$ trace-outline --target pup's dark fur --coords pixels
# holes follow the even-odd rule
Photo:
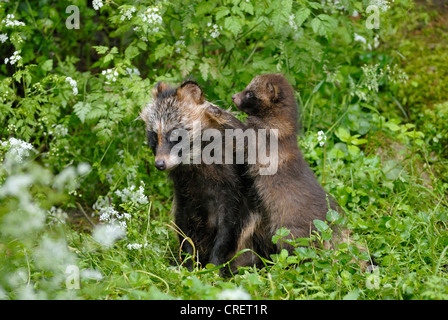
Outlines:
[[[230,113],[206,101],[200,87],[192,81],[186,81],[180,87],[172,88],[164,83],[159,83],[153,91],[153,102],[143,109],[140,115],[145,122],[148,140],[155,156],[155,165],[160,170],[170,170],[170,177],[174,183],[174,200],[173,207],[176,225],[192,240],[200,263],[204,266],[208,263],[220,265],[230,260],[240,248],[240,239],[251,215],[251,209],[254,205],[250,204],[245,192],[251,188],[252,182],[249,177],[244,175],[244,165],[228,164],[194,164],[174,163],[170,156],[170,152],[175,142],[170,141],[170,135],[176,129],[185,129],[191,132],[194,121],[200,121],[202,129],[215,128],[224,134],[224,129],[235,128],[244,128],[244,124],[239,121]],[[182,250],[193,255],[193,246],[180,235],[179,239],[182,245]],[[191,268],[191,261],[187,266]]]
[[[300,238],[309,237],[313,227],[313,219],[325,220],[329,207],[336,209],[337,205],[326,193],[316,179],[312,171],[303,157],[297,145],[298,121],[297,105],[293,93],[293,89],[284,76],[277,74],[268,74],[255,77],[243,91],[234,95],[232,99],[238,108],[248,114],[246,125],[256,130],[263,129],[278,129],[278,172],[272,175],[259,175],[260,166],[256,164],[249,167],[249,174],[254,180],[254,184],[261,201],[263,213],[265,217],[264,230],[267,234],[266,241],[272,237],[278,228],[285,227],[291,231],[290,236],[294,238]],[[293,246],[282,244],[287,249],[291,252]],[[277,247],[277,252],[281,249],[280,243]]]

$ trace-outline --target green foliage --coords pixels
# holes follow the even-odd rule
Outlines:
[[[197,1],[99,1],[103,6],[93,9],[87,1],[72,1],[80,10],[80,29],[68,29],[65,23],[68,15],[64,1],[2,1],[0,12],[1,65],[0,76],[0,299],[40,298],[115,299],[447,299],[448,200],[448,172],[446,80],[446,32],[432,48],[416,30],[423,25],[432,38],[429,21],[438,14],[417,9],[410,0],[398,0],[388,9],[381,9],[381,28],[366,29],[366,8],[372,1],[342,0],[338,5],[330,1],[247,1],[243,0]],[[299,106],[302,129],[298,142],[320,182],[336,198],[346,214],[329,211],[326,221],[313,221],[317,231],[306,239],[290,239],[288,229],[277,230],[273,243],[294,245],[295,251],[289,256],[286,249],[264,261],[265,268],[242,268],[232,277],[221,279],[215,266],[198,266],[191,273],[179,263],[178,242],[171,215],[172,187],[165,174],[154,169],[154,158],[145,141],[144,126],[138,118],[140,109],[151,100],[150,92],[157,80],[177,83],[190,76],[200,82],[209,100],[231,109],[231,96],[245,87],[255,74],[281,71],[293,85]],[[342,243],[330,250],[323,245],[340,229],[351,228],[353,244]],[[358,266],[370,258],[354,244],[365,246],[379,268],[367,271]],[[79,288],[75,279],[79,270]],[[437,28],[444,28],[442,18]]]

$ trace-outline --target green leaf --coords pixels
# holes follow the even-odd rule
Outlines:
[[[83,123],[84,123],[86,116],[91,110],[91,106],[90,103],[78,102],[73,106],[75,114],[76,114],[81,121]]]
[[[155,58],[158,59],[169,55],[172,53],[173,49],[172,47],[165,43],[161,43],[163,44],[158,45],[156,49],[155,50]]]
[[[337,20],[325,14],[320,14],[311,21],[311,25],[314,32],[314,33],[324,37],[328,38],[331,33],[336,29],[337,25]]]
[[[340,214],[336,211],[332,209],[330,209],[327,213],[326,215],[326,219],[330,222],[332,222],[337,223],[341,221],[341,218]]]
[[[360,290],[359,289],[355,289],[346,294],[343,298],[343,300],[357,300],[359,296],[360,292]]]
[[[131,60],[139,54],[139,51],[137,47],[135,46],[131,45],[127,47],[125,51],[125,58]]]
[[[272,241],[275,245],[281,238],[287,237],[290,234],[290,230],[284,227],[283,227],[279,229],[278,229],[276,233],[277,234],[272,237]]]
[[[250,2],[242,1],[239,6],[240,6],[241,10],[246,12],[252,15],[254,14],[254,10],[253,6]]]
[[[221,7],[217,12],[215,16],[216,20],[219,20],[226,16],[230,13],[230,10],[226,7]]]
[[[53,61],[52,59],[48,59],[50,60],[47,60],[42,64],[41,68],[43,71],[47,71],[47,72],[52,70],[53,66]]]
[[[296,23],[299,28],[305,21],[309,16],[311,14],[311,10],[306,7],[302,7],[304,8],[299,9],[297,13],[296,14]]]
[[[345,142],[349,142],[351,137],[351,136],[348,130],[342,127],[339,127],[336,131],[335,133],[338,138],[342,141]]]
[[[93,46],[93,47],[97,52],[97,53],[101,54],[105,54],[109,48],[105,46]]]
[[[346,147],[348,148],[347,149],[350,155],[355,156],[359,155],[360,151],[360,148],[356,146],[350,145]]]
[[[224,25],[226,29],[230,31],[235,37],[238,34],[242,27],[241,23],[239,18],[231,16],[232,17],[227,17],[224,21]]]
[[[202,78],[205,80],[203,81],[207,81],[210,68],[210,65],[206,62],[204,62],[199,65],[199,70],[201,73]]]
[[[271,7],[273,10],[272,21],[273,27],[275,32],[278,32],[283,29],[284,24],[288,21],[290,14],[291,14],[292,2],[291,0],[285,0],[281,1],[276,1],[271,3]]]
[[[312,221],[314,222],[313,223],[317,230],[321,232],[325,232],[329,227],[328,226],[325,222],[321,220],[316,219]]]

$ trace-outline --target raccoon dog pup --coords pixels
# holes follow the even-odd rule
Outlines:
[[[204,267],[208,262],[218,266],[228,261],[234,256],[238,249],[238,241],[250,212],[247,198],[244,194],[245,189],[252,183],[243,178],[244,165],[228,164],[206,164],[202,161],[187,164],[174,156],[172,150],[179,141],[186,138],[182,136],[178,140],[179,130],[188,131],[190,139],[187,143],[188,147],[195,143],[192,140],[194,128],[194,123],[200,123],[202,129],[214,129],[222,132],[230,128],[244,128],[244,124],[228,112],[206,101],[202,91],[198,84],[192,81],[187,81],[178,87],[173,88],[164,83],[158,83],[153,90],[153,101],[141,111],[140,116],[146,124],[146,131],[149,144],[155,156],[155,165],[157,169],[169,171],[169,176],[174,183],[174,195],[173,208],[176,225],[194,242],[194,247],[180,235],[181,250],[193,255],[195,248],[197,258]],[[190,259],[186,263],[187,267],[192,268],[192,263]],[[199,147],[204,148],[204,141]]]
[[[259,175],[260,165],[249,165],[249,174],[254,180],[254,185],[261,202],[266,225],[264,228],[268,234],[267,240],[271,238],[280,227],[287,227],[290,231],[290,236],[294,238],[308,238],[313,227],[313,219],[325,220],[329,202],[332,209],[336,209],[338,205],[331,199],[327,199],[327,194],[315,178],[314,174],[303,157],[297,144],[298,122],[298,116],[297,105],[293,93],[293,89],[282,74],[267,74],[255,77],[243,91],[234,95],[232,99],[238,109],[248,114],[246,123],[248,127],[256,130],[263,129],[278,129],[278,168],[276,173],[272,175]],[[294,248],[288,244],[284,247],[291,252]],[[277,244],[277,252],[282,248]]]

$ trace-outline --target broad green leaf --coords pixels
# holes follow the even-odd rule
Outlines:
[[[231,17],[227,17],[224,21],[224,24],[225,28],[231,32],[235,37],[238,34],[242,27],[241,23],[239,18],[233,16],[229,16]]]
[[[76,114],[81,121],[83,123],[84,123],[86,116],[91,110],[91,106],[90,103],[85,103],[80,101],[73,106],[75,114]]]
[[[199,70],[201,73],[201,75],[205,82],[206,80],[207,82],[210,66],[207,62],[204,62],[199,65]]]
[[[306,7],[302,7],[304,8],[299,9],[297,13],[296,14],[296,23],[299,28],[305,21],[309,16],[311,14],[311,10]]]
[[[317,230],[321,232],[325,232],[329,227],[328,226],[325,222],[321,220],[316,219],[312,221],[314,222],[313,223]]]
[[[42,64],[41,68],[43,71],[47,71],[47,72],[52,70],[53,66],[53,61],[52,59],[48,59],[50,60],[47,60]]]
[[[230,10],[226,7],[221,7],[217,12],[215,16],[216,20],[219,20],[226,16],[230,13]]]
[[[351,137],[351,136],[348,130],[343,127],[339,127],[336,131],[335,133],[338,138],[342,141],[345,142],[349,142]]]

